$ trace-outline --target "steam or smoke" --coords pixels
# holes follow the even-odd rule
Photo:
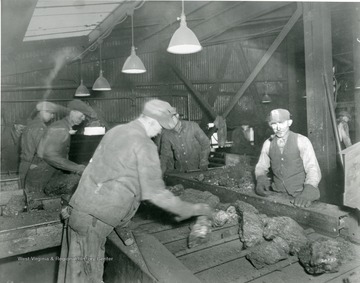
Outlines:
[[[53,55],[54,67],[50,72],[48,76],[44,79],[46,88],[47,89],[44,95],[44,100],[46,100],[51,92],[51,88],[53,80],[55,79],[59,72],[64,66],[67,62],[68,61],[74,58],[80,54],[80,52],[79,51],[74,49],[75,48],[66,47],[68,48],[63,48],[59,50]]]

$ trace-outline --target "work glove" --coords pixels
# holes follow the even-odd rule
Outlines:
[[[187,209],[183,209],[183,211],[176,216],[175,219],[177,221],[182,221],[191,217],[196,216],[202,215],[206,216],[211,217],[212,213],[212,210],[210,206],[206,204],[202,203],[198,203],[196,204],[191,204]]]
[[[319,189],[309,184],[305,184],[304,187],[303,191],[291,201],[291,203],[298,207],[304,208],[309,207],[312,203],[314,201],[319,199],[320,197],[320,193]]]
[[[270,185],[270,181],[267,176],[263,175],[262,175],[257,178],[257,184],[255,188],[255,190],[256,194],[261,196],[266,197],[269,195]]]

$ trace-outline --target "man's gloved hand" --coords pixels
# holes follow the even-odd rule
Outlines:
[[[309,207],[312,203],[314,201],[319,199],[320,197],[320,193],[319,189],[309,184],[305,184],[304,187],[303,191],[291,201],[291,203],[298,207],[300,207],[304,208]]]
[[[62,220],[66,220],[70,217],[71,213],[71,208],[68,206],[62,208],[60,213],[61,217]]]
[[[262,175],[257,178],[257,183],[255,189],[256,194],[260,195],[265,197],[269,195],[270,185],[270,181],[267,176]]]
[[[198,203],[196,204],[192,204],[189,209],[185,209],[175,217],[175,220],[178,221],[182,221],[191,217],[195,216],[202,215],[206,216],[211,217],[212,213],[212,210],[210,206],[206,204],[202,203]]]

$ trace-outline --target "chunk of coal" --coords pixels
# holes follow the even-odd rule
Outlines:
[[[239,216],[236,211],[236,208],[233,206],[229,206],[226,211],[226,212],[229,216],[229,218],[227,222],[227,223],[231,223],[235,224],[239,223]]]
[[[308,242],[308,244],[301,248],[298,255],[300,262],[305,269],[309,274],[317,274],[337,272],[342,260],[341,250],[341,246],[339,242],[335,240],[323,238],[321,238],[314,241]]]
[[[308,240],[304,230],[296,221],[289,217],[274,217],[270,218],[266,218],[264,223],[263,236],[267,239],[273,239],[276,237],[280,237],[284,239],[288,244],[290,248],[290,253],[293,254],[298,253],[301,247],[307,244]]]
[[[276,237],[271,241],[267,241],[262,243],[255,247],[253,247],[250,253],[246,255],[246,258],[253,264],[255,268],[260,269],[267,265],[271,265],[276,263],[289,257],[289,251],[290,249],[286,241],[280,237]]]
[[[256,214],[260,213],[259,212],[255,207],[250,204],[243,201],[237,200],[234,205],[239,215],[242,212],[250,212]]]
[[[215,208],[218,204],[220,202],[219,197],[218,197],[207,191],[201,191],[193,189],[189,188],[191,189],[185,189],[184,193],[183,194],[179,196],[183,201],[186,201],[192,203],[205,203],[209,205],[210,207]]]
[[[212,222],[213,227],[220,227],[226,224],[228,221],[230,217],[228,213],[222,210],[215,210],[212,215],[213,223]]]
[[[192,248],[205,243],[208,241],[210,232],[211,232],[211,223],[210,219],[206,216],[198,216],[196,221],[194,225],[192,226],[191,231],[189,235],[188,242],[188,248]]]
[[[184,189],[185,190],[183,185],[182,184],[178,184],[174,186],[166,186],[166,189],[172,192],[175,196],[179,196],[184,193]]]
[[[240,214],[240,223],[239,234],[241,242],[243,242],[245,248],[247,248],[255,246],[260,243],[264,242],[265,240],[263,236],[263,223],[261,218],[260,215],[251,212],[247,212],[245,211],[241,213]]]

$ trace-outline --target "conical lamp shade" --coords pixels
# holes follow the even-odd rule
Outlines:
[[[143,63],[140,58],[136,55],[135,48],[136,47],[132,46],[131,51],[131,55],[128,57],[123,66],[122,71],[124,73],[134,74],[139,73],[145,73],[146,71],[145,67]]]
[[[103,75],[103,71],[101,70],[100,69],[100,74],[99,76],[95,82],[92,88],[95,91],[107,91],[111,90],[110,84],[109,83]]]
[[[171,39],[169,45],[167,49],[168,52],[176,54],[189,54],[198,52],[202,50],[202,46],[201,46],[199,41],[196,36],[187,26],[185,16],[183,13],[181,16],[181,20],[180,27],[176,30]]]
[[[74,96],[77,97],[81,97],[90,96],[90,93],[86,86],[83,84],[83,80],[81,80],[81,83],[78,88],[77,88]]]
[[[272,101],[269,95],[267,94],[265,94],[262,99],[262,103],[265,104],[270,103]]]

